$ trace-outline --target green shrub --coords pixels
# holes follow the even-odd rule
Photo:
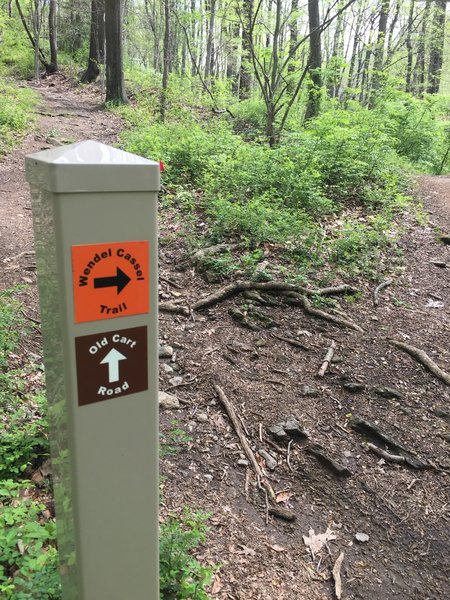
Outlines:
[[[32,77],[34,70],[34,52],[27,37],[22,24],[18,18],[10,18],[0,10],[0,38],[1,42],[0,65],[0,75],[9,75],[18,78],[27,78]]]
[[[171,516],[161,525],[160,540],[160,600],[208,600],[209,598],[204,588],[211,582],[213,571],[212,567],[203,567],[192,555],[192,551],[206,541],[207,528],[206,523],[208,515],[200,512],[193,513],[186,510],[182,522]]]
[[[20,142],[23,135],[29,130],[33,123],[33,118],[31,112],[36,102],[37,95],[30,90],[18,87],[10,83],[0,82],[0,156],[8,151]]]
[[[58,569],[58,555],[55,547],[56,543],[55,523],[53,519],[44,520],[41,513],[47,507],[33,500],[24,484],[18,484],[6,479],[6,481],[0,481],[0,596],[6,600],[56,600],[61,598],[61,590]]]
[[[26,329],[20,310],[20,304],[14,297],[14,292],[10,290],[0,294],[0,410],[3,416],[0,426],[1,441],[0,450],[0,479],[21,476],[29,465],[33,466],[38,460],[48,455],[49,447],[47,430],[48,426],[46,414],[47,406],[45,398],[41,395],[34,397],[35,389],[29,389],[28,379],[37,369],[36,365],[18,368],[12,368],[9,357],[17,351],[19,339]]]
[[[381,109],[376,111],[379,119],[383,121],[393,148],[397,151],[399,155],[406,158],[417,168],[426,172],[437,172],[450,169],[450,161],[448,156],[445,162],[445,154],[450,145],[449,106],[449,98],[440,96],[427,96],[423,99],[415,98],[409,94],[398,92],[394,98],[384,103]]]

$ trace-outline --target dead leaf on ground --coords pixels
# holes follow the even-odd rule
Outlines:
[[[213,585],[211,590],[211,594],[214,595],[219,593],[223,587],[223,585],[219,575],[215,574],[214,579]]]
[[[303,536],[304,543],[310,550],[313,557],[320,551],[327,541],[334,540],[336,539],[336,537],[331,529],[327,528],[326,532],[321,534],[315,534],[314,529],[309,529],[309,536]]]
[[[277,552],[286,552],[286,549],[282,546],[278,544],[273,544],[275,545],[270,545],[269,548]]]
[[[291,491],[287,490],[279,492],[276,493],[276,502],[279,503],[285,502],[287,501],[295,495],[295,493]]]
[[[256,551],[244,545],[239,544],[238,547],[241,549],[239,550],[235,550],[234,553],[246,556],[254,556],[256,555]]]

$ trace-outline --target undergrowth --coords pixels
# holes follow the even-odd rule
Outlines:
[[[232,120],[222,116],[207,120],[182,113],[179,108],[164,125],[144,117],[145,103],[121,110],[131,127],[122,134],[121,143],[128,151],[165,162],[166,170],[163,176],[166,203],[180,210],[186,228],[190,218],[208,224],[201,243],[207,245],[238,240],[243,249],[263,248],[267,244],[277,246],[291,265],[291,277],[303,269],[333,269],[345,276],[361,275],[376,277],[380,266],[380,257],[395,241],[398,234],[397,217],[407,209],[410,202],[407,174],[428,164],[430,170],[438,169],[446,139],[442,122],[435,117],[421,120],[420,111],[435,110],[430,103],[412,101],[409,105],[402,95],[375,110],[368,111],[356,105],[346,109],[332,105],[306,127],[290,131],[278,147],[270,148],[260,141],[249,141],[234,132]],[[430,123],[434,123],[434,134],[441,142],[431,153],[429,148]],[[405,118],[411,125],[405,129]],[[189,236],[194,228],[189,225]],[[187,240],[196,245],[198,240]]]
[[[0,157],[9,151],[20,142],[23,136],[29,131],[32,126],[34,119],[32,112],[37,102],[37,95],[31,90],[24,88],[20,88],[15,84],[4,81],[0,81]]]

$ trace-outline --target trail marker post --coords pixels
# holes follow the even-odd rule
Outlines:
[[[158,559],[158,440],[157,265],[157,193],[159,189],[159,164],[93,141],[86,141],[29,155],[26,159],[26,172],[31,188],[49,414],[52,462],[63,593],[64,600],[155,600],[159,598]]]

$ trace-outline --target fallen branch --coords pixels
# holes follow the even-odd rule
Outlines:
[[[336,346],[336,342],[333,340],[331,343],[330,347],[329,347],[323,362],[319,370],[318,374],[319,378],[324,376],[333,357],[335,352]]]
[[[389,462],[400,464],[406,461],[405,457],[402,455],[394,455],[371,443],[367,443],[367,447],[380,457]]]
[[[450,386],[450,375],[444,371],[422,350],[398,340],[391,339],[388,341],[414,358],[420,363],[429,371],[438,378],[442,380],[445,384]]]
[[[233,406],[219,385],[214,385],[214,388],[233,425],[242,447],[245,453],[257,476],[259,477],[261,484],[267,492],[272,501],[276,502],[276,497],[271,485],[268,481],[266,475],[257,461],[255,456],[244,433],[241,423]]]
[[[378,306],[379,302],[378,297],[379,292],[380,292],[387,287],[392,284],[392,279],[387,279],[381,283],[374,289],[373,294],[373,302],[374,306]]]

